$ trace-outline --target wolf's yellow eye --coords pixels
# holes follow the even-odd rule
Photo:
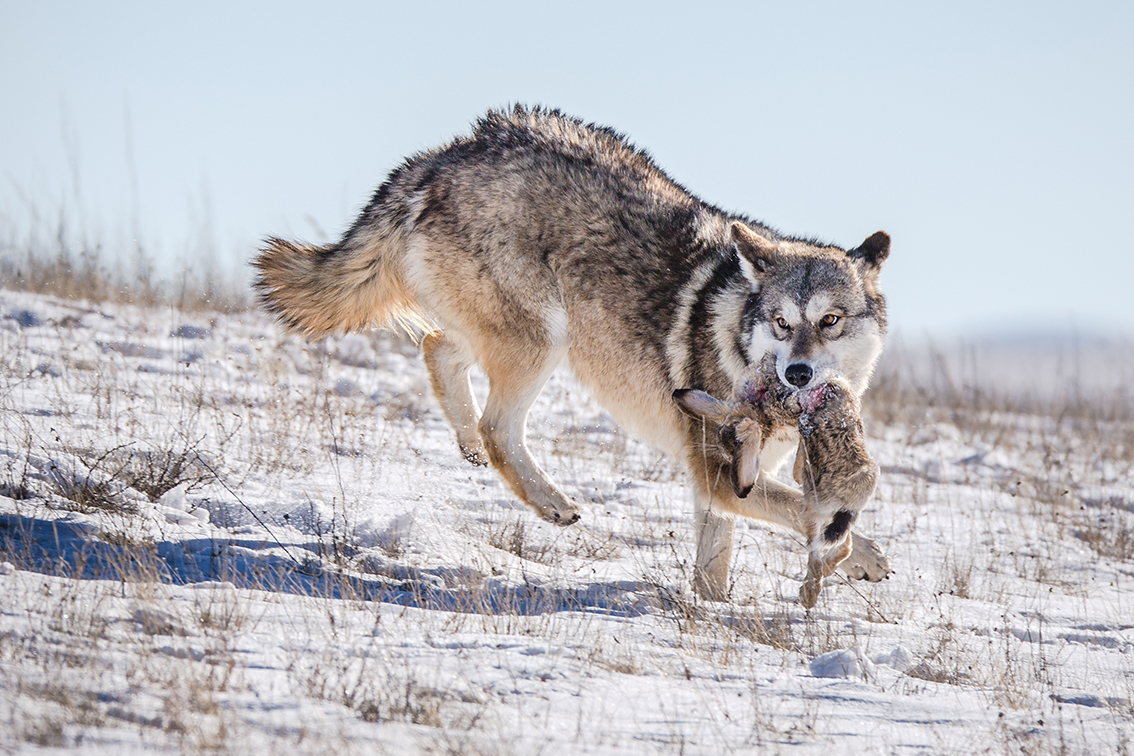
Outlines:
[[[782,316],[775,319],[775,323],[781,328],[787,330],[789,326],[786,320]]]
[[[836,324],[840,319],[837,315],[831,314],[827,314],[821,319],[820,324],[824,327],[830,327]]]

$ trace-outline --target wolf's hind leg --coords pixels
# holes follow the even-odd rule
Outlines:
[[[499,344],[493,355],[482,356],[481,363],[488,375],[491,390],[478,426],[490,461],[523,502],[534,509],[544,519],[559,525],[570,525],[579,519],[579,509],[551,480],[532,457],[525,443],[525,428],[528,411],[562,355],[547,344],[513,343],[506,352]]]
[[[455,430],[460,450],[465,459],[475,465],[486,466],[489,460],[477,428],[481,413],[469,381],[469,371],[474,361],[472,353],[441,332],[427,334],[422,343],[425,361],[428,367],[434,392],[446,415]]]

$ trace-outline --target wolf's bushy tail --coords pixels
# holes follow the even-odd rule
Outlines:
[[[258,272],[254,284],[262,304],[288,327],[314,337],[359,330],[372,325],[399,325],[408,329],[433,330],[418,308],[416,298],[406,285],[401,267],[405,239],[401,233],[363,234],[356,227],[340,243],[322,246],[300,244],[270,237],[252,263]]]

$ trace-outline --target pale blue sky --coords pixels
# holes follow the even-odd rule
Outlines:
[[[676,179],[708,202],[750,214],[782,230],[853,246],[878,228],[891,232],[895,246],[882,278],[895,328],[908,337],[1021,329],[1133,330],[1134,242],[1134,3],[615,3],[119,3],[1,2],[0,7],[0,240],[18,238],[65,210],[72,224],[110,248],[128,247],[136,230],[163,270],[211,245],[223,263],[237,269],[267,233],[321,241],[342,231],[384,176],[406,155],[460,134],[484,109],[517,101],[550,105],[623,131]]]

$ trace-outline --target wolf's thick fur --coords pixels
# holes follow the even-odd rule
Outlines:
[[[256,260],[258,290],[265,306],[289,326],[315,336],[401,320],[428,326],[423,346],[437,398],[455,429],[461,451],[471,463],[491,462],[520,498],[546,519],[566,526],[579,518],[578,509],[533,460],[524,443],[525,415],[555,366],[566,357],[579,378],[622,425],[687,463],[695,490],[699,536],[695,586],[704,596],[726,597],[734,515],[738,514],[796,528],[803,495],[770,477],[799,439],[787,431],[767,446],[758,486],[744,499],[734,495],[725,466],[702,455],[702,424],[684,415],[670,398],[676,388],[692,387],[730,397],[766,352],[775,353],[780,378],[792,364],[806,362],[816,385],[841,373],[856,393],[864,389],[881,348],[886,315],[875,281],[890,242],[880,231],[853,251],[779,234],[770,228],[710,206],[688,193],[615,132],[546,110],[518,108],[490,112],[477,123],[471,136],[410,158],[392,173],[339,243],[314,248],[272,238]],[[867,538],[847,562],[854,575],[879,580],[888,569],[880,551]],[[482,413],[471,391],[467,372],[476,362],[489,378],[490,391]],[[819,324],[834,312],[837,328]]]

